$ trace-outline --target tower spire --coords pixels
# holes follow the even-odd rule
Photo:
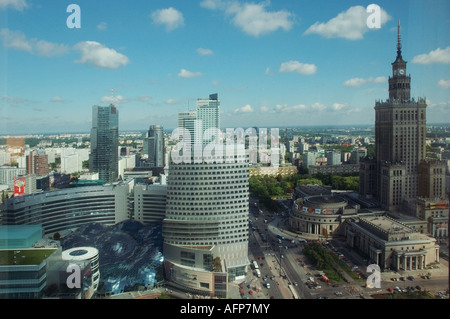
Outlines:
[[[400,20],[398,20],[398,36],[397,49],[397,53],[400,58],[401,56],[401,47],[402,49],[401,42],[401,31]]]

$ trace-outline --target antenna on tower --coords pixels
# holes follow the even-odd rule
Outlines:
[[[401,54],[401,47],[402,49],[401,42],[401,31],[400,20],[398,20],[398,42],[397,44],[398,54]]]
[[[114,99],[115,101],[114,92],[115,91],[113,87],[110,91],[111,91],[111,105],[114,105]]]

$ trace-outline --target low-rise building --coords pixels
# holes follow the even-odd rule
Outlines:
[[[369,262],[377,264],[383,269],[406,270],[412,270],[423,269],[432,264],[439,262],[439,245],[436,244],[436,239],[417,232],[410,227],[385,215],[376,214],[371,216],[360,216],[346,220],[346,242],[351,248],[356,250],[369,257]]]

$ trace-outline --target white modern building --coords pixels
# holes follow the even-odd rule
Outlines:
[[[14,178],[21,176],[26,174],[26,169],[24,168],[19,168],[7,166],[2,166],[4,167],[0,167],[0,185],[7,185],[11,187],[12,187],[14,182]]]
[[[220,102],[218,98],[218,94],[210,94],[209,98],[201,98],[197,99],[197,120],[201,121],[202,128],[201,130],[203,138],[203,143],[207,144],[214,138],[207,138],[206,140],[204,135],[207,130],[212,129],[220,129]]]
[[[113,225],[124,220],[128,219],[128,200],[129,186],[126,184],[118,185],[105,185],[77,187],[22,196],[7,200],[2,212],[4,225],[26,225],[41,224],[43,228],[44,233],[53,235],[54,233],[78,227],[85,224],[97,222],[106,225]]]
[[[161,223],[165,217],[166,209],[167,185],[161,184],[139,185],[139,184],[134,186],[134,215],[133,219],[140,222],[144,224],[153,223]]]
[[[248,258],[249,177],[248,155],[244,150],[236,151],[235,156],[231,156],[223,163],[182,163],[176,164],[171,162],[168,179],[166,217],[163,222],[163,250],[165,258],[165,267],[167,279],[173,284],[181,288],[195,293],[213,296],[227,297],[228,282],[244,277],[249,263]]]
[[[201,122],[197,120],[197,111],[184,111],[184,112],[178,112],[177,129],[186,129],[190,136],[190,140],[186,142],[190,145],[197,144],[202,144],[202,136],[201,131],[202,129]]]
[[[87,288],[85,293],[87,298],[85,299],[90,299],[94,294],[97,291],[100,279],[99,262],[99,252],[97,248],[91,247],[76,247],[69,249],[62,252],[62,259],[71,262],[75,262],[86,261],[90,262],[91,271],[90,275],[91,279],[87,284]]]

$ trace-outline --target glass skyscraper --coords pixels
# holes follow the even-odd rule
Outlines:
[[[112,104],[106,107],[100,106],[93,106],[91,136],[91,150],[89,167],[91,172],[99,172],[99,179],[109,183],[115,182],[118,177],[118,109]]]
[[[148,161],[151,167],[165,167],[164,158],[164,154],[165,150],[164,145],[164,134],[163,127],[159,125],[151,125],[148,132],[148,136],[145,140],[147,144],[148,150]]]

